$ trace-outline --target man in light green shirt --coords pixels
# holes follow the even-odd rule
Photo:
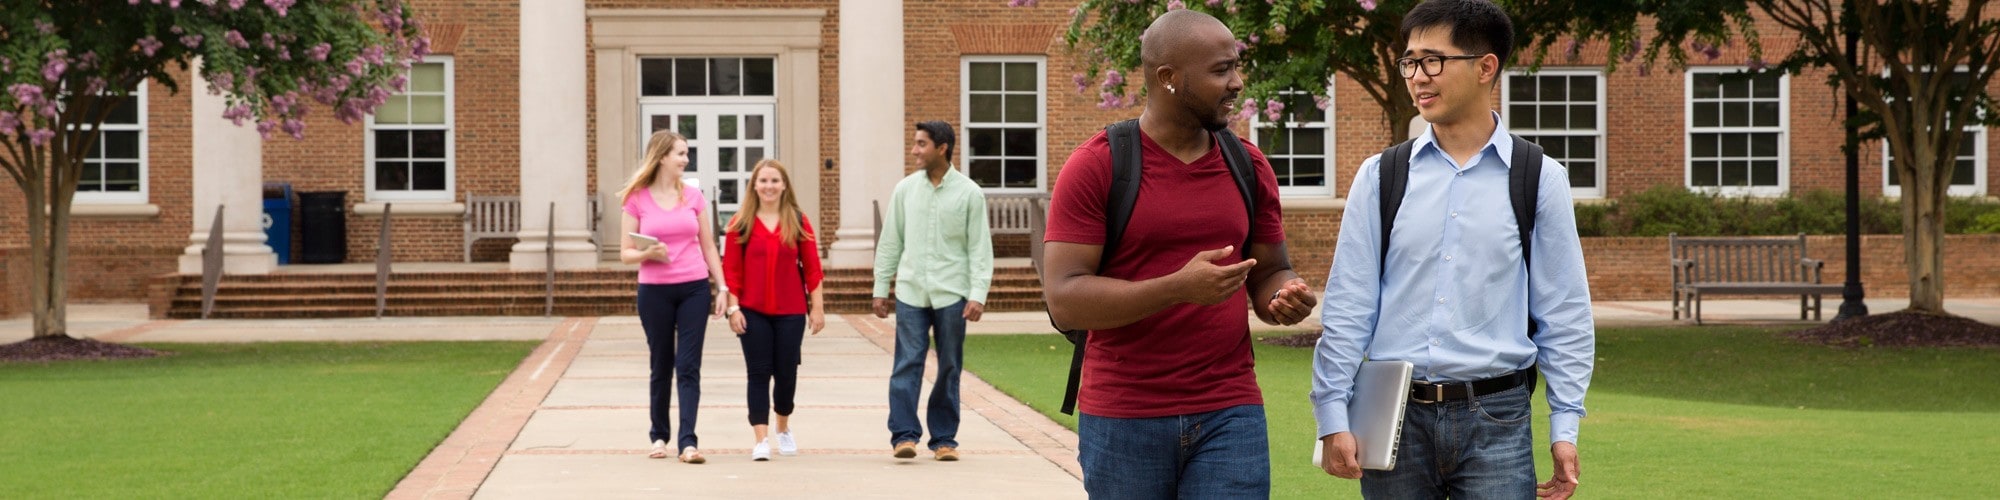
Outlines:
[[[959,389],[966,321],[979,321],[991,281],[993,258],[984,194],[977,184],[951,166],[950,160],[956,144],[951,126],[938,120],[917,123],[911,154],[923,168],[901,180],[894,190],[877,244],[874,268],[873,313],[885,319],[892,309],[889,296],[893,279],[897,337],[889,392],[890,414],[888,421],[894,457],[905,459],[914,458],[923,430],[916,417],[925,357],[934,335],[939,366],[926,414],[931,436],[927,446],[939,461],[958,461],[956,434],[960,419]]]

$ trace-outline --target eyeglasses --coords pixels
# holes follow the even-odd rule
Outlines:
[[[1454,60],[1477,59],[1485,56],[1486,54],[1446,55],[1432,55],[1419,58],[1399,58],[1395,62],[1402,76],[1407,79],[1413,78],[1420,63],[1425,75],[1435,77],[1443,71],[1443,63],[1448,60]]]

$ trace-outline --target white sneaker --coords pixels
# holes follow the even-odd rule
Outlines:
[[[796,456],[798,451],[797,445],[791,432],[782,432],[776,434],[777,445],[780,455],[787,456]]]
[[[767,461],[770,459],[771,451],[768,438],[767,440],[760,441],[756,444],[751,453],[751,458],[755,461]]]

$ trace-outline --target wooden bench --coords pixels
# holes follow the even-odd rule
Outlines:
[[[522,212],[520,198],[512,195],[477,195],[467,192],[465,204],[463,245],[465,262],[471,262],[473,243],[482,239],[512,239],[518,237]],[[600,209],[599,195],[590,195],[587,202],[587,226],[591,235],[590,240],[594,245],[604,240],[599,233]]]
[[[1842,284],[1822,284],[1823,261],[1806,257],[1806,241],[1804,233],[1794,237],[1681,237],[1669,234],[1670,263],[1672,271],[1673,319],[1678,320],[1685,314],[1701,325],[1701,299],[1707,295],[1800,295],[1801,319],[1820,320],[1822,295],[1842,293]]]
[[[987,195],[987,212],[991,234],[1031,234],[1036,223],[1044,217],[1047,195],[1042,193],[1029,194]]]

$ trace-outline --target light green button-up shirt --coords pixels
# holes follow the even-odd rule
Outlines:
[[[993,254],[984,193],[978,185],[953,167],[936,187],[931,184],[927,172],[920,170],[904,178],[895,187],[876,248],[873,297],[888,298],[893,278],[897,301],[917,307],[930,308],[948,306],[962,299],[984,303],[991,283]]]

